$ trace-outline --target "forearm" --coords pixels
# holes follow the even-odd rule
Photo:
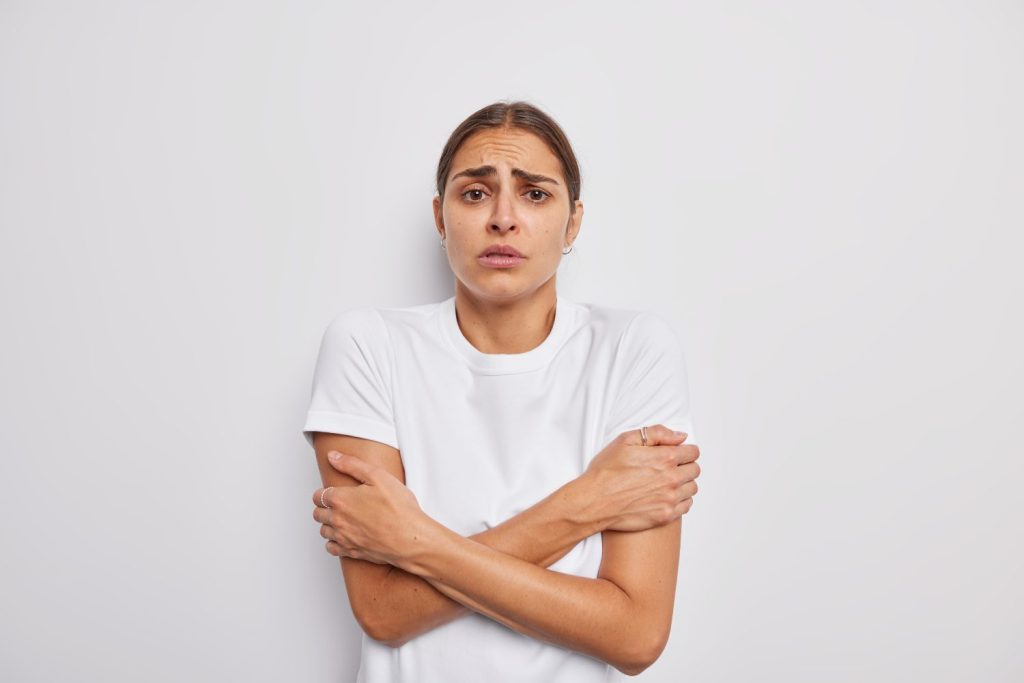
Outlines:
[[[494,527],[469,538],[496,551],[545,569],[562,557],[580,541],[603,530],[604,522],[591,513],[589,504],[591,495],[587,480],[577,479],[566,484],[530,508]],[[387,643],[397,647],[417,636],[466,614],[472,610],[438,590],[428,580],[397,567],[391,567],[377,587],[373,604],[376,622]],[[544,638],[524,626],[518,630],[536,638]]]
[[[638,623],[639,611],[630,597],[619,586],[605,579],[583,577],[550,570],[495,550],[472,539],[463,537],[432,520],[421,541],[403,561],[403,570],[426,580],[437,590],[466,607],[497,621],[520,633],[590,655],[629,673],[647,656],[643,624]]]

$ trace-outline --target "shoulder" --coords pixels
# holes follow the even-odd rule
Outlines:
[[[673,324],[662,314],[647,310],[635,311],[623,333],[623,341],[631,345],[644,347],[657,346],[664,348],[675,348],[679,346],[680,339]]]
[[[334,315],[328,324],[327,330],[337,333],[371,331],[377,331],[382,328],[382,318],[376,307],[364,306],[344,310]]]
[[[435,318],[443,302],[432,303],[400,307],[360,306],[338,312],[329,322],[323,336],[324,347],[357,349],[366,355],[383,357],[398,350],[420,345],[433,335],[436,327]]]
[[[579,304],[587,311],[590,325],[621,352],[651,347],[667,349],[679,347],[680,339],[675,326],[667,314],[645,309],[635,309],[619,308],[593,304]]]
[[[387,343],[389,335],[383,318],[377,308],[366,306],[344,310],[336,314],[328,323],[323,335],[323,344],[327,346],[350,345],[367,345],[378,346]]]
[[[341,311],[330,320],[323,333],[320,345],[320,364],[329,367],[333,365],[348,366],[352,364],[384,368],[390,365],[391,349],[389,334],[382,318],[375,308],[364,306]]]
[[[376,335],[384,339],[391,338],[397,340],[406,336],[425,333],[432,330],[432,321],[444,302],[431,303],[399,307],[363,306],[343,311],[335,316],[328,327],[338,332],[350,331],[355,334]]]

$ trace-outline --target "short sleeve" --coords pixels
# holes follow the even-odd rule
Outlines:
[[[690,405],[686,364],[681,344],[675,332],[667,322],[657,315],[648,311],[641,311],[629,323],[620,340],[610,387],[611,394],[603,445],[608,443],[621,433],[644,426],[662,424],[670,429],[687,433],[687,443],[694,443],[695,437]]]
[[[313,377],[311,399],[302,433],[309,444],[313,445],[312,433],[317,431],[348,435],[374,440],[399,448],[392,407],[389,335],[381,315],[372,308],[360,308],[342,312],[331,321],[323,334]]]

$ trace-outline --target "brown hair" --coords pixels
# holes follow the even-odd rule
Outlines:
[[[525,101],[503,102],[499,101],[481,108],[463,121],[451,134],[442,152],[438,165],[436,177],[436,188],[442,204],[448,177],[456,152],[469,137],[480,130],[497,128],[518,129],[533,133],[543,140],[560,161],[564,178],[567,185],[571,213],[575,212],[575,201],[580,198],[581,182],[579,165],[567,137],[559,125],[547,114],[535,106]]]

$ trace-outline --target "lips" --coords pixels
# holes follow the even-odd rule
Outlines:
[[[502,270],[515,268],[527,259],[522,256],[513,248],[505,246],[492,246],[484,251],[478,258],[478,262],[483,266],[489,268]]]
[[[512,256],[524,258],[520,252],[514,248],[508,245],[495,244],[488,247],[482,252],[480,254],[481,257],[494,255],[505,256]]]

